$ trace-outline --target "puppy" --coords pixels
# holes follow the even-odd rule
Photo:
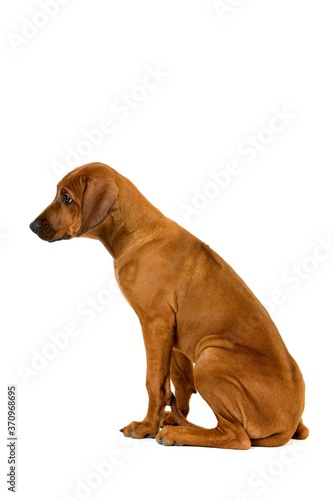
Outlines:
[[[59,182],[55,199],[30,225],[31,230],[44,240],[51,242],[78,237],[86,237],[100,240],[113,258],[116,279],[123,294],[138,316],[141,325],[147,358],[147,374],[146,383],[149,399],[147,414],[142,421],[133,421],[122,430],[125,436],[135,438],[156,437],[158,442],[167,445],[175,444],[240,449],[248,449],[251,445],[264,446],[281,446],[292,438],[305,439],[309,431],[302,422],[305,387],[299,367],[289,353],[276,327],[265,309],[233,269],[209,247],[176,223],[166,217],[146,199],[130,181],[105,164],[93,163],[79,167],[68,174]],[[212,429],[206,429],[190,423],[187,419],[190,398],[197,390],[216,415],[217,425]],[[171,405],[171,413],[165,413],[166,405]],[[174,387],[174,396],[171,390],[170,379]]]

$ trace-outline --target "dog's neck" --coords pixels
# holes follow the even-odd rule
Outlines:
[[[96,239],[102,242],[114,259],[118,260],[128,253],[138,248],[162,233],[165,226],[172,222],[166,217],[144,197],[136,187],[126,178],[118,174],[116,180],[119,190],[117,208],[111,212],[107,218],[101,225],[86,236]]]

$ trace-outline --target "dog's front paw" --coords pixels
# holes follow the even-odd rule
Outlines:
[[[140,422],[134,421],[132,423],[120,430],[124,435],[126,437],[130,437],[138,439],[149,438],[155,438],[156,434],[159,429],[154,425],[150,422],[144,421]]]

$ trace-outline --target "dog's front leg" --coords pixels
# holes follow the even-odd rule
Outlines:
[[[182,352],[173,350],[171,365],[171,380],[174,386],[176,403],[177,408],[181,415],[186,418],[189,412],[190,405],[189,404],[192,394],[196,392],[194,381],[193,368],[193,362],[184,354]],[[168,425],[177,425],[177,420],[173,412],[165,412],[163,419],[161,423],[161,427]]]
[[[148,410],[146,416],[143,421],[134,421],[122,430],[123,434],[127,437],[138,438],[154,437],[159,432],[161,419],[164,413],[165,406],[170,404],[171,395],[170,380],[170,371],[173,341],[173,327],[168,326],[165,321],[159,319],[142,326],[147,358],[147,372],[146,383],[149,399]]]

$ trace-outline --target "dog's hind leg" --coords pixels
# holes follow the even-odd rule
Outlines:
[[[243,427],[237,421],[231,422],[223,418],[219,418],[217,427],[212,429],[199,428],[190,424],[186,426],[166,426],[157,434],[156,439],[160,444],[169,445],[183,445],[220,448],[245,450],[251,448],[251,442]]]
[[[215,394],[215,384],[218,382],[214,376],[214,367],[205,359],[199,357],[194,369],[194,379],[197,390],[210,406],[215,414],[217,419],[217,427],[212,429],[206,429],[192,424],[185,419],[179,410],[177,396],[171,403],[174,417],[178,426],[167,425],[157,434],[156,439],[160,444],[169,445],[179,445],[202,446],[233,449],[240,449],[244,450],[250,448],[251,442],[244,428],[239,421],[226,411],[226,415],[223,415],[221,411],[214,404],[218,395]],[[218,390],[223,392],[223,388],[219,386]],[[223,405],[223,401],[218,402]]]

